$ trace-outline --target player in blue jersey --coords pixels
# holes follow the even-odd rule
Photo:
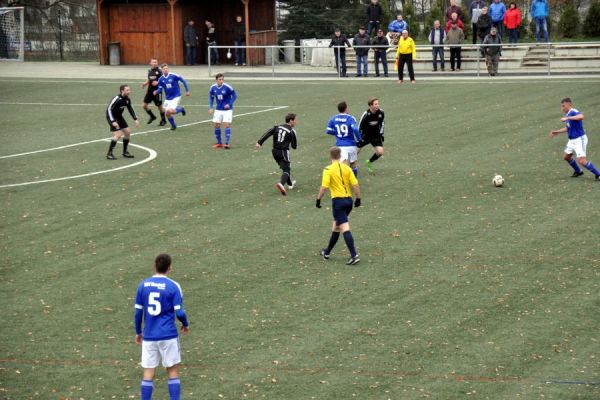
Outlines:
[[[179,105],[181,97],[181,93],[179,83],[181,82],[185,89],[185,96],[190,96],[190,94],[187,82],[183,77],[177,74],[169,72],[169,66],[166,64],[162,64],[161,67],[163,75],[158,79],[158,87],[154,94],[159,95],[164,89],[165,93],[165,100],[163,103],[163,108],[165,111],[166,116],[171,126],[171,130],[175,130],[177,127],[174,120],[173,115],[179,113],[185,116],[186,112],[184,108]]]
[[[330,119],[327,126],[326,133],[332,135],[336,136],[336,147],[341,148],[341,161],[348,163],[357,177],[358,171],[356,166],[358,151],[357,144],[361,139],[360,131],[355,118],[348,113],[348,106],[345,101],[338,104],[337,106],[339,113]]]
[[[237,98],[237,92],[228,84],[224,83],[224,75],[220,73],[215,76],[216,83],[212,85],[209,91],[208,101],[209,107],[208,114],[213,114],[214,132],[217,143],[212,146],[216,149],[221,148],[230,149],[231,128],[230,128],[233,116],[233,105]],[[221,133],[221,124],[223,124],[225,131],[225,144],[222,144]]]
[[[179,376],[179,364],[181,360],[177,326],[175,322],[176,317],[182,324],[181,331],[186,336],[189,331],[187,317],[183,307],[182,292],[179,284],[166,276],[171,270],[171,257],[167,254],[159,254],[156,258],[154,263],[155,275],[142,281],[138,287],[135,302],[135,343],[142,346],[141,366],[144,370],[141,385],[141,400],[148,400],[152,398],[154,374],[160,360],[167,371],[170,400],[179,400],[181,390]]]
[[[572,100],[568,97],[561,100],[561,107],[566,116],[560,119],[567,126],[558,130],[552,130],[549,137],[553,137],[563,133],[567,133],[568,141],[564,151],[564,158],[574,170],[572,177],[578,177],[584,174],[577,164],[578,163],[594,174],[596,180],[600,181],[600,173],[592,163],[586,159],[586,149],[588,141],[587,136],[583,127],[583,123],[584,115],[572,106]],[[578,161],[576,162],[572,156],[574,152]]]

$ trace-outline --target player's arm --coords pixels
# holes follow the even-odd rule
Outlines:
[[[317,195],[316,202],[316,206],[317,208],[321,208],[321,200],[327,191],[330,185],[330,176],[329,171],[326,167],[323,172],[322,182]]]
[[[381,112],[382,116],[380,123],[380,127],[379,132],[383,139],[384,135],[385,120],[385,116],[383,112],[383,111]]]
[[[179,80],[183,83],[185,90],[185,95],[188,96],[190,95],[189,87],[187,81],[181,76],[179,76]]]
[[[335,136],[336,135],[336,131],[334,127],[335,123],[333,118],[329,120],[326,130],[326,134],[333,135]]]
[[[214,109],[213,105],[214,97],[212,91],[213,90],[209,90],[208,101],[208,111],[210,115],[212,113]]]
[[[567,128],[565,127],[562,128],[557,130],[552,130],[550,133],[550,137],[553,137],[560,134],[565,133],[567,132]]]
[[[581,113],[576,114],[571,116],[568,116],[561,118],[561,121],[564,122],[569,121],[567,120],[574,121],[580,121],[584,119],[584,115]]]
[[[360,207],[361,205],[361,195],[360,186],[358,181],[356,177],[353,173],[349,173],[349,182],[355,197],[355,201],[354,203],[355,207]]]
[[[353,130],[356,140],[360,142],[362,139],[361,134],[357,125],[354,121],[351,126],[352,131]]]
[[[367,123],[366,119],[367,111],[364,111],[359,121],[359,130],[364,136],[367,127]]]
[[[187,334],[189,330],[189,325],[186,314],[184,310],[182,297],[180,292],[176,292],[175,296],[173,300],[174,307],[176,318],[181,322],[182,326],[182,333]]]
[[[147,78],[147,80],[141,84],[141,88],[143,89],[144,88],[150,84],[150,82]]]
[[[232,108],[234,103],[237,99],[237,92],[234,90],[233,89],[230,96],[230,100],[228,104],[229,104],[229,108]]]
[[[159,80],[158,82],[157,89],[153,92],[155,96],[156,95],[160,95],[163,89],[163,85],[164,85],[163,81]]]
[[[256,149],[261,148],[261,147],[266,140],[275,133],[275,131],[277,128],[277,126],[273,126],[273,127],[264,133],[257,142],[256,145]]]
[[[110,124],[116,128],[118,128],[118,124],[114,116],[114,112],[118,107],[118,96],[115,96],[107,108],[107,114],[109,118]]]
[[[135,303],[134,308],[135,308],[134,321],[136,335],[135,340],[136,344],[141,344],[143,338],[142,333],[143,309],[142,286],[141,283],[137,290]]]
[[[138,123],[138,119],[134,110],[132,106],[130,101],[128,101],[127,106],[129,112],[133,119]]]
[[[292,129],[291,132],[291,146],[293,149],[297,149],[297,138],[296,133],[294,129]]]

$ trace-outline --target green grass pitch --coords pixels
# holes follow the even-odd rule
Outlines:
[[[389,81],[290,82],[230,81],[240,94],[235,114],[253,113],[234,119],[231,151],[212,150],[213,136],[206,109],[209,81],[191,81],[192,96],[183,100],[189,115],[176,118],[181,126],[175,133],[165,130],[133,136],[132,143],[157,151],[156,160],[99,176],[88,174],[145,160],[149,152],[133,147],[134,160],[105,161],[108,133],[104,107],[117,91],[119,82],[3,80],[1,156],[77,144],[70,148],[0,159],[0,186],[86,174],[83,178],[1,188],[0,284],[0,399],[137,399],[141,377],[140,350],[133,342],[133,299],[138,282],[151,274],[153,256],[166,250],[175,258],[171,277],[181,283],[192,332],[183,338],[182,391],[184,399],[600,399],[600,185],[589,172],[575,180],[562,156],[566,136],[549,139],[549,130],[561,128],[560,98],[570,96],[586,116],[585,125],[589,137],[588,158],[600,167],[600,80],[421,82],[400,87]],[[313,204],[333,138],[323,132],[340,99],[348,101],[351,113],[360,116],[370,95],[379,97],[386,114],[386,156],[373,165],[377,175],[367,176],[364,161],[373,151],[367,147],[360,155],[360,178],[364,206],[351,212],[350,223],[362,261],[355,267],[346,266],[347,251],[341,240],[327,263],[317,253],[328,241],[331,217],[328,197],[320,211]],[[280,174],[268,146],[254,151],[257,138],[290,111],[298,114],[299,149],[292,152],[292,172],[299,185],[284,198],[273,188]],[[149,131],[141,105],[142,91],[134,85],[132,96],[143,125],[134,132]],[[165,373],[159,370],[154,398],[167,398]],[[505,176],[505,187],[494,188],[491,181],[496,172]]]

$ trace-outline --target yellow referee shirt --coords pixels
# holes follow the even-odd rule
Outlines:
[[[414,41],[411,37],[407,37],[405,40],[402,36],[398,43],[397,55],[396,56],[398,59],[400,56],[400,54],[411,54],[412,52],[412,60],[416,59],[416,47]]]
[[[351,187],[358,184],[358,181],[351,168],[347,165],[338,161],[335,161],[324,169],[323,172],[322,182],[321,186],[329,189],[331,193],[331,199],[335,198],[352,197]]]

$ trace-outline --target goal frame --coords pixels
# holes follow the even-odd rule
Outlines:
[[[24,60],[25,35],[24,29],[25,11],[25,7],[22,6],[18,7],[0,7],[0,12],[4,10],[14,10],[20,12],[20,28],[18,58],[0,58],[0,62],[9,61],[14,61],[23,62]]]

